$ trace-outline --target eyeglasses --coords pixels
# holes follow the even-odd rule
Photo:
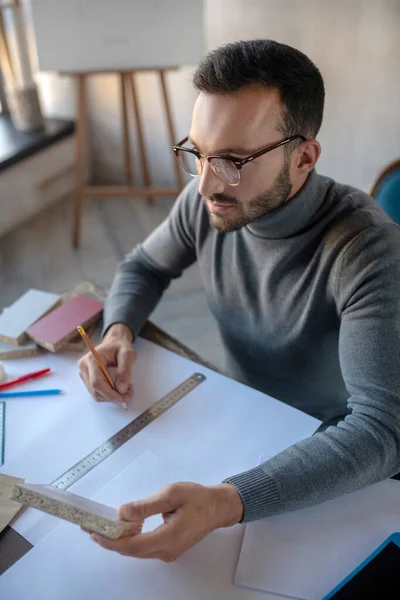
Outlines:
[[[207,159],[215,175],[230,186],[235,186],[239,185],[241,178],[241,170],[244,165],[261,156],[292,141],[297,139],[306,140],[304,136],[297,134],[289,137],[280,142],[265,148],[244,158],[239,158],[228,155],[215,155],[209,156],[202,154],[194,149],[182,146],[188,141],[188,137],[184,138],[178,145],[172,147],[183,169],[193,177],[197,177],[201,175],[203,170],[204,160]]]

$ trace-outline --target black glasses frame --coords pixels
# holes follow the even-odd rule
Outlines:
[[[244,158],[240,158],[234,157],[228,154],[226,155],[205,155],[194,149],[188,148],[183,146],[188,140],[188,136],[186,137],[176,145],[172,147],[173,150],[178,158],[181,151],[193,154],[200,162],[202,158],[206,158],[209,163],[213,159],[221,159],[233,162],[239,172],[244,165],[261,156],[290,142],[299,139],[306,140],[307,138],[300,134],[296,134],[285,139],[279,142],[254,153]]]

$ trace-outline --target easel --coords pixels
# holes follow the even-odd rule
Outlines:
[[[116,71],[96,71],[61,74],[71,75],[75,78],[77,87],[77,114],[76,137],[74,217],[73,226],[73,244],[75,248],[79,247],[83,206],[83,202],[86,197],[106,197],[110,196],[125,197],[146,197],[150,202],[154,196],[175,196],[180,192],[184,185],[181,171],[177,162],[174,163],[177,183],[177,188],[163,187],[153,187],[150,180],[147,156],[144,143],[142,122],[136,89],[135,76],[137,72],[154,72],[158,73],[167,121],[169,138],[171,146],[176,143],[165,77],[165,73],[173,68],[158,69],[139,69]],[[116,74],[120,79],[122,124],[125,178],[125,185],[103,185],[99,186],[85,185],[84,178],[85,151],[87,139],[87,109],[86,86],[88,77],[102,74]],[[133,186],[132,159],[129,131],[128,104],[131,99],[138,140],[139,150],[141,161],[141,169],[144,186]]]

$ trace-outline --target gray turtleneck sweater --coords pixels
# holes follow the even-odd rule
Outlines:
[[[400,230],[365,193],[318,175],[313,171],[299,192],[279,209],[232,233],[221,233],[212,228],[195,180],[183,190],[169,216],[120,266],[105,308],[105,330],[114,322],[126,323],[136,336],[170,282],[196,260],[199,265],[203,283],[210,307],[217,321],[226,353],[228,373],[236,379],[323,420],[327,427],[253,469],[225,479],[238,489],[244,504],[244,522],[321,502],[391,476],[400,471]]]

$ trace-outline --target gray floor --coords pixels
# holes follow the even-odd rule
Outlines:
[[[63,291],[74,286],[81,280],[88,280],[105,287],[110,285],[117,265],[124,255],[147,236],[167,215],[172,205],[172,199],[156,199],[152,206],[140,199],[125,199],[87,200],[85,204],[81,247],[75,251],[71,245],[72,204],[70,199],[65,199],[42,214],[0,239],[0,307],[7,306],[28,289],[32,287],[49,291]],[[173,282],[151,318],[157,324],[217,366],[221,366],[221,348],[215,322],[209,310],[201,285],[198,269],[195,264],[178,280]]]

